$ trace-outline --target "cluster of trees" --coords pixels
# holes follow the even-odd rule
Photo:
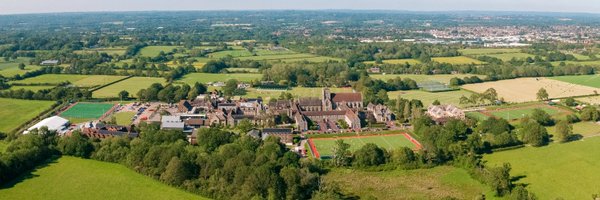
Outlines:
[[[302,63],[275,63],[269,68],[263,70],[263,80],[268,81],[273,81],[279,85],[290,86],[317,87],[342,86],[347,86],[350,82],[359,80],[360,73],[354,69],[349,68],[345,63],[329,62],[327,63],[312,63],[309,65]]]
[[[502,101],[504,100],[498,99],[498,95],[496,89],[492,88],[487,89],[487,90],[480,94],[481,93],[474,93],[472,94],[468,97],[464,96],[464,95],[459,98],[459,103],[462,104],[483,104],[487,103],[492,104],[496,103],[498,100]]]
[[[153,83],[150,87],[146,89],[142,89],[137,92],[137,96],[140,101],[148,102],[153,101],[159,101],[171,103],[175,103],[181,100],[188,99],[192,99],[196,98],[200,94],[205,94],[207,91],[207,87],[203,84],[196,82],[193,87],[187,84],[179,85],[168,84],[167,86],[163,86],[162,84],[158,83]]]
[[[394,106],[390,106],[394,112],[396,119],[401,122],[407,122],[412,119],[420,117],[423,113],[422,111],[424,107],[423,103],[419,100],[414,99],[412,100],[405,99],[400,96],[399,95],[398,99],[394,100],[395,102],[388,103]]]
[[[44,126],[38,130],[34,130],[27,134],[21,135],[12,141],[10,143],[4,152],[0,152],[0,182],[6,183],[13,179],[30,170],[49,159],[53,158],[60,153],[57,148],[57,142],[58,138],[55,132],[49,131]]]
[[[200,129],[197,140],[198,144],[190,147],[185,140],[185,134],[179,131],[161,131],[158,125],[150,124],[144,124],[139,127],[141,137],[133,139],[122,137],[111,138],[100,141],[90,140],[78,134],[63,138],[58,143],[58,147],[64,155],[70,155],[123,164],[138,172],[174,186],[205,196],[218,199],[309,199],[319,188],[319,178],[322,171],[318,166],[309,161],[301,162],[298,155],[287,150],[285,146],[279,142],[279,138],[271,137],[264,141],[247,136],[242,136],[215,128]]]
[[[466,84],[480,83],[484,82],[477,76],[473,76],[469,77],[464,77],[463,79],[456,77],[452,78],[449,83],[450,86],[458,86]]]
[[[217,60],[212,60],[206,63],[201,70],[201,72],[208,73],[227,73],[226,68],[253,68],[258,69],[267,68],[271,65],[268,63],[263,61],[247,60],[234,59],[232,56],[227,56]]]

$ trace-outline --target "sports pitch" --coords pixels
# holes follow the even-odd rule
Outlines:
[[[68,118],[87,119],[96,119],[101,117],[102,116],[111,109],[114,105],[115,104],[95,103],[77,103],[77,104],[60,114],[60,116]]]
[[[378,146],[385,149],[392,150],[402,147],[407,147],[417,149],[417,145],[413,143],[403,134],[392,134],[390,135],[361,136],[340,137],[334,138],[311,138],[309,142],[310,146],[314,145],[314,149],[311,147],[313,155],[317,156],[321,158],[328,158],[332,156],[333,152],[332,150],[335,145],[336,140],[341,139],[346,143],[350,144],[350,151],[353,152],[359,149],[364,145],[370,143],[376,144]],[[316,152],[313,150],[316,149]]]

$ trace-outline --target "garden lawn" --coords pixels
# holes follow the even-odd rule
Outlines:
[[[197,195],[166,185],[158,181],[135,172],[119,164],[110,163],[65,156],[43,167],[37,169],[11,182],[2,185],[0,192],[1,199],[28,199],[32,200],[57,199],[78,199],[101,200],[109,199],[148,200],[154,199],[158,200],[177,199],[207,199]]]
[[[113,113],[113,117],[115,117],[117,125],[127,126],[131,124],[132,123],[132,119],[136,114],[136,112],[119,112],[114,114]]]
[[[471,58],[463,56],[457,56],[455,57],[436,57],[431,59],[434,61],[440,63],[446,63],[455,65],[459,65],[478,64],[484,64],[484,62]]]
[[[443,92],[429,92],[418,90],[409,90],[407,91],[400,91],[388,92],[388,97],[391,99],[395,99],[402,98],[410,100],[415,99],[421,100],[425,106],[431,105],[435,100],[439,101],[443,104],[449,104],[457,106],[465,106],[460,104],[460,97],[464,96],[469,97],[472,93],[468,91],[463,90],[459,90]]]
[[[539,199],[558,199],[559,197],[563,199],[589,199],[592,194],[598,194],[598,187],[600,184],[600,173],[597,172],[600,165],[600,137],[593,137],[562,144],[554,143],[548,146],[540,147],[528,147],[517,149],[498,152],[483,156],[488,161],[487,165],[496,166],[506,162],[510,163],[512,168],[511,175],[517,177],[522,176],[516,183],[521,183],[528,184],[527,189],[535,193]]]
[[[201,83],[216,82],[226,82],[227,80],[234,79],[244,82],[249,82],[255,80],[259,80],[262,78],[262,74],[244,73],[233,73],[223,74],[201,73],[192,73],[186,75],[181,79],[177,81],[191,85],[195,84],[197,82]]]
[[[440,166],[435,168],[425,169],[382,171],[365,171],[350,169],[343,169],[339,168],[333,169],[325,175],[323,179],[325,183],[330,184],[338,183],[342,191],[350,196],[356,195],[361,199],[411,200],[416,199],[476,199],[485,193],[487,199],[495,199],[491,190],[486,186],[471,178],[465,170],[449,166]]]
[[[41,113],[49,108],[56,102],[50,101],[23,100],[15,99],[10,99],[0,98],[0,132],[9,132],[30,120],[36,117]]]
[[[123,90],[127,91],[133,97],[137,97],[137,93],[142,89],[146,89],[154,83],[166,84],[166,80],[164,78],[148,77],[133,77],[128,79],[127,79],[105,87],[100,89],[93,92],[93,98],[114,98],[118,97],[118,93]]]
[[[350,151],[353,152],[359,149],[366,144],[371,143],[375,144],[380,147],[389,150],[393,150],[402,147],[408,147],[412,149],[417,147],[407,139],[404,135],[400,134],[395,134],[393,135],[368,136],[350,137],[340,137],[344,142],[350,144]],[[319,154],[322,158],[326,158],[331,157],[333,153],[332,150],[335,145],[337,138],[315,138],[312,139]]]
[[[600,88],[600,75],[580,75],[578,76],[563,76],[549,77],[552,79],[569,83],[587,86],[598,88]]]

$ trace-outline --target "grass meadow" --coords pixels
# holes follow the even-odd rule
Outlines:
[[[127,79],[108,86],[100,89],[93,92],[93,98],[113,98],[118,97],[118,93],[123,90],[128,91],[131,97],[135,97],[138,92],[142,89],[146,89],[147,88],[154,83],[158,83],[165,84],[166,82],[165,78],[145,77],[134,77]]]
[[[380,74],[373,74],[369,76],[374,79],[379,79],[385,81],[399,77],[403,79],[405,78],[409,78],[416,81],[416,82],[420,82],[433,81],[448,84],[452,78],[456,78],[454,77],[461,78],[468,77],[477,76],[483,80],[484,76],[471,74],[440,74],[432,75],[410,74],[384,74],[386,75]]]
[[[37,116],[42,112],[50,108],[55,102],[51,101],[22,100],[16,99],[10,99],[0,98],[0,120],[0,132],[9,132]]]
[[[496,117],[503,118],[510,121],[510,120],[514,120],[522,118],[527,115],[529,115],[537,108],[525,108],[521,109],[512,109],[497,111],[492,111],[491,114]],[[559,110],[546,107],[540,107],[537,109],[540,109],[552,116],[557,114],[561,112]]]
[[[136,114],[136,112],[119,112],[114,114],[111,116],[115,117],[117,125],[127,126],[131,124],[132,123],[132,119]]]
[[[512,60],[513,58],[519,60],[523,60],[529,57],[533,58],[536,56],[531,54],[525,53],[503,53],[501,54],[491,54],[486,56],[488,56],[500,59],[501,60],[506,62]]]
[[[244,73],[233,73],[223,74],[201,73],[192,73],[186,75],[181,79],[177,81],[191,85],[195,84],[197,82],[201,83],[216,82],[220,81],[224,82],[231,79],[235,79],[239,81],[245,82],[249,82],[255,80],[259,80],[262,78],[262,74]]]
[[[528,184],[527,188],[536,194],[539,199],[556,199],[560,198],[569,199],[590,199],[592,194],[597,194],[599,191],[597,186],[600,185],[600,173],[598,173],[598,166],[600,166],[600,137],[593,137],[562,144],[555,143],[542,147],[528,147],[517,149],[497,152],[484,156],[487,165],[496,166],[506,162],[510,163],[512,168],[511,175],[519,178],[517,183]]]
[[[181,48],[181,46],[148,46],[143,48],[139,51],[139,55],[145,57],[151,57],[158,56],[160,53],[162,51],[166,53],[170,52],[174,49]]]
[[[4,76],[5,77],[13,77],[17,75],[22,75],[29,71],[31,71],[36,70],[42,68],[39,66],[33,65],[29,65],[29,62],[30,58],[24,57],[19,57],[15,60],[8,61],[0,60],[0,75]],[[24,70],[22,70],[18,68],[18,64],[22,63],[26,65]]]
[[[463,49],[459,50],[460,53],[464,55],[479,55],[496,54],[513,53],[517,53],[522,51],[520,49],[508,48],[473,48],[471,49]]]
[[[18,90],[22,89],[26,90],[30,90],[34,92],[36,92],[40,90],[51,89],[57,86],[12,86],[8,89],[11,90]]]
[[[147,200],[154,199],[158,200],[173,199],[207,199],[202,197],[164,184],[151,178],[137,173],[130,169],[118,164],[97,161],[65,156],[57,160],[33,171],[11,182],[3,184],[0,190],[0,196],[4,199],[29,199],[33,200],[56,199],[80,199],[101,200],[110,199]]]
[[[440,166],[436,168],[408,170],[378,171],[368,171],[338,168],[340,169],[333,169],[324,176],[324,182],[330,184],[339,184],[344,194],[349,194],[349,196],[357,196],[361,199],[400,199],[404,200],[413,199],[475,199],[485,193],[487,199],[494,199],[492,191],[486,186],[471,178],[465,170],[449,166]]]

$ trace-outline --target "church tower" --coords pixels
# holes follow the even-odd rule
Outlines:
[[[322,95],[322,101],[323,111],[329,111],[333,110],[331,96],[330,89],[328,88],[323,88]]]

